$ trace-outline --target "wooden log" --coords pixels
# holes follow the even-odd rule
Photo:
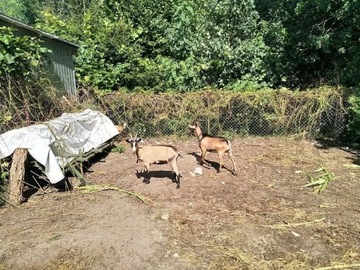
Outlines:
[[[24,201],[23,195],[24,183],[25,179],[26,167],[27,158],[28,154],[28,150],[19,148],[15,150],[12,159],[12,164],[10,169],[9,190],[9,195],[8,202],[12,205],[18,206]]]

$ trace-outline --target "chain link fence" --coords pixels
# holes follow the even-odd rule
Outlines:
[[[339,138],[346,129],[346,111],[341,93],[331,90],[308,92],[272,91],[249,93],[235,93],[215,91],[206,91],[183,94],[128,94],[120,93],[113,95],[105,101],[107,113],[116,124],[126,122],[129,128],[127,132],[144,137],[157,137],[173,135],[180,137],[194,136],[187,127],[196,121],[200,123],[203,132],[215,135],[226,136],[230,138],[238,136],[277,136],[300,135],[310,138]]]

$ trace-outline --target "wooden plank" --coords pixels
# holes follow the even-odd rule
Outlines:
[[[66,164],[63,168],[65,172],[69,172],[69,171],[77,178],[80,183],[80,186],[85,186],[86,184],[86,180],[84,176],[84,172],[83,165],[84,162],[87,162],[96,155],[102,152],[106,149],[112,146],[113,142],[114,141],[110,140],[102,144],[97,148],[92,149],[85,153],[82,153],[78,155],[74,156],[74,157],[70,162]]]
[[[20,149],[16,149],[13,155],[11,168],[10,168],[9,191],[9,197],[8,202],[12,205],[16,206],[21,204],[24,200],[23,195],[24,184],[26,172],[26,165],[28,154],[28,150],[19,148]]]
[[[82,153],[73,157],[73,158],[69,163],[64,166],[64,170],[67,171],[69,170],[69,167],[77,166],[81,165],[81,163],[88,161],[93,157],[98,154],[102,152],[113,144],[112,141],[108,141],[104,143],[97,148],[92,149],[85,153]]]
[[[9,194],[7,202],[12,205],[17,206],[24,202],[23,192],[27,166],[28,156],[28,150],[19,148],[15,150],[12,159],[12,164],[10,170],[9,186],[8,190]],[[97,154],[103,151],[107,148],[111,146],[111,141],[107,141],[97,148],[91,150],[86,153],[76,156],[74,158],[70,163],[65,166],[65,171],[71,170],[70,168],[78,167],[80,170],[76,175],[84,186],[86,184],[84,179],[82,167],[82,163],[88,160]]]

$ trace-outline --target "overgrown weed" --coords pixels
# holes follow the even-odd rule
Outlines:
[[[341,132],[342,126],[333,119],[333,114],[336,113],[339,120],[345,112],[341,91],[331,88],[322,88],[302,92],[290,91],[286,89],[239,93],[235,92],[206,89],[201,91],[186,93],[165,93],[157,94],[141,93],[115,92],[108,95],[97,96],[97,102],[106,113],[117,123],[125,122],[139,134],[149,137],[176,135],[180,137],[187,136],[187,126],[195,121],[199,121],[203,127],[204,132],[216,135],[222,135],[230,137],[251,135],[262,136],[285,136],[299,134],[303,137],[330,136],[338,136]]]

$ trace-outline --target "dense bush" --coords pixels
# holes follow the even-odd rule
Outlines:
[[[6,12],[40,28],[81,45],[76,60],[76,70],[79,85],[84,88],[95,88],[104,92],[121,89],[136,92],[148,91],[158,93],[170,91],[189,92],[209,87],[234,91],[256,91],[267,88],[277,89],[284,87],[294,90],[316,88],[326,85],[334,86],[340,89],[344,87],[358,87],[360,82],[360,47],[358,26],[360,22],[360,1],[297,0],[293,1],[282,0],[272,1],[247,0],[243,1],[229,0],[225,1],[209,0],[167,0],[163,1],[141,0],[107,0],[103,1],[87,0],[82,1],[28,0],[11,0],[11,6],[0,0],[0,11]],[[352,102],[354,113],[357,105]],[[359,116],[353,113],[354,121]],[[356,99],[360,94],[354,93]]]
[[[47,73],[42,69],[46,54],[48,50],[42,47],[39,39],[32,37],[16,35],[15,30],[5,27],[0,27],[0,124],[0,134],[10,129],[31,124],[37,121],[43,121],[55,116],[59,115],[64,108],[68,108],[67,106],[63,107],[59,98],[59,93],[48,78]]]
[[[43,56],[49,51],[41,46],[41,41],[35,37],[23,36],[16,36],[13,31],[16,31],[6,27],[0,27],[0,86],[5,87],[8,83],[8,79],[25,80],[29,79],[35,75],[34,72],[36,69],[41,67]]]
[[[127,1],[123,0],[113,0],[99,1],[11,0],[11,7],[0,0],[0,10],[8,13],[30,23],[36,22],[36,27],[78,43],[82,46],[77,59],[78,80],[82,86],[91,86],[105,90],[122,88],[163,92],[168,90],[189,91],[209,86],[224,87],[234,90],[260,89],[269,86],[276,88],[283,86],[291,89],[317,87],[326,84],[332,85],[357,86],[359,82],[359,33],[356,29],[360,22],[358,11],[360,7],[360,1],[299,0],[290,2],[286,0],[268,1],[251,0],[241,1],[168,0],[159,2],[148,0]]]
[[[115,90],[123,87],[132,90],[148,90],[156,92],[163,92],[168,90],[189,91],[207,86],[224,87],[235,83],[239,86],[247,86],[247,82],[256,85],[266,86],[265,78],[267,74],[263,61],[268,50],[261,33],[266,30],[254,7],[253,1],[227,1],[219,4],[218,1],[190,1],[182,0],[157,3],[147,0],[139,1],[106,1],[102,2],[92,1],[84,11],[82,16],[77,15],[59,16],[55,9],[45,10],[37,25],[42,29],[64,37],[84,45],[77,57],[77,74],[82,85]],[[240,80],[245,83],[239,85]]]
[[[350,118],[348,127],[347,140],[358,143],[360,142],[360,102],[359,89],[356,89],[356,94],[352,94],[349,99],[349,105],[350,103],[349,110],[349,118]]]

